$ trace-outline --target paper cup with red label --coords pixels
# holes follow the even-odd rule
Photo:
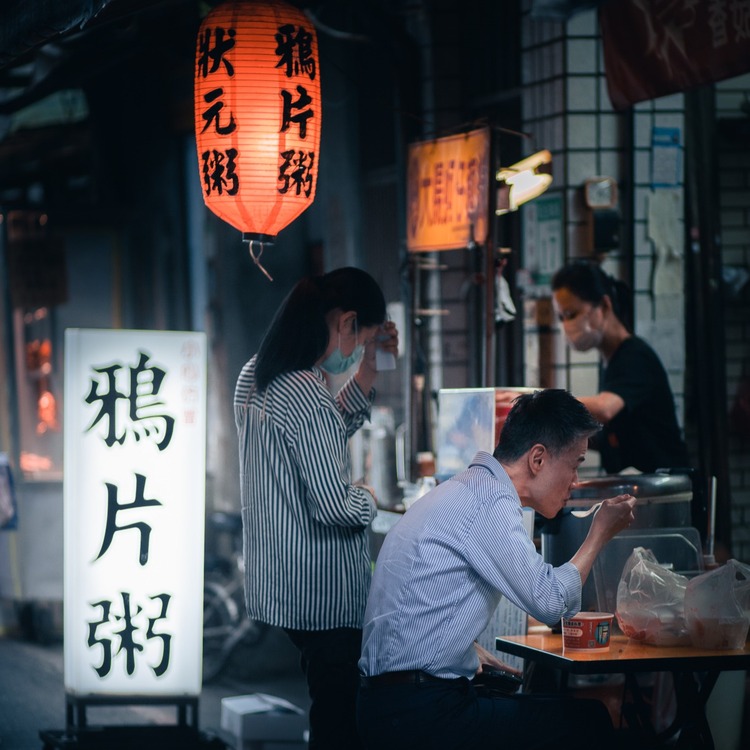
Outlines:
[[[576,615],[562,620],[563,646],[563,651],[603,651],[609,649],[611,631],[614,614],[599,612],[580,612]]]

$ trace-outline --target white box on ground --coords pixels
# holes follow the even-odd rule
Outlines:
[[[243,750],[245,743],[250,743],[250,747],[260,749],[269,743],[269,750],[282,750],[280,743],[284,743],[284,749],[295,750],[306,746],[305,736],[308,728],[308,720],[306,712],[299,707],[281,698],[263,693],[250,694],[223,698],[221,702],[221,728],[236,738],[236,750]]]

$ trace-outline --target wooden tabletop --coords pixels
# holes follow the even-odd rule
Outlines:
[[[520,636],[505,636],[496,638],[496,650],[518,656],[577,674],[622,673],[649,671],[717,671],[750,669],[750,644],[746,643],[744,649],[732,650],[713,650],[690,647],[667,647],[653,646],[633,641],[622,635],[611,635],[609,650],[564,652],[562,642],[562,635],[549,632]]]

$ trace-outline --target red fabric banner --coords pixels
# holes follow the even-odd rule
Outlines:
[[[750,70],[750,3],[735,0],[612,0],[600,7],[599,15],[609,96],[615,109],[622,110],[638,102],[690,89],[698,85],[722,80]]]

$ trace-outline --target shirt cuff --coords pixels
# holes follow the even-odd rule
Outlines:
[[[353,375],[344,385],[339,392],[339,399],[342,406],[348,413],[354,414],[359,412],[366,411],[369,417],[370,410],[375,398],[376,392],[375,388],[371,388],[369,394],[365,394]]]
[[[565,611],[564,616],[569,616],[577,614],[581,610],[582,596],[582,585],[580,573],[574,564],[567,562],[556,569],[557,578],[562,586],[564,593]]]

